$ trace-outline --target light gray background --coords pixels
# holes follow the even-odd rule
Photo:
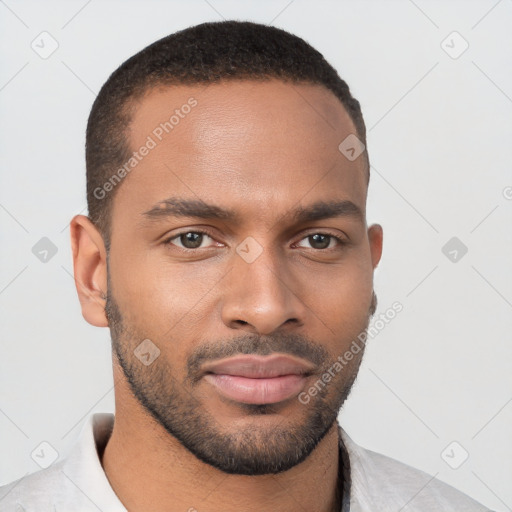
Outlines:
[[[0,365],[0,484],[39,469],[29,453],[46,440],[64,457],[78,435],[86,415],[114,409],[108,329],[91,328],[82,318],[73,281],[68,222],[75,213],[85,213],[84,133],[88,114],[96,93],[108,76],[126,58],[161,36],[200,22],[232,18],[271,23],[300,35],[320,50],[346,80],[361,103],[368,129],[368,145],[373,166],[367,220],[383,224],[385,236],[384,255],[375,277],[380,313],[399,300],[405,309],[371,341],[356,386],[339,419],[356,442],[429,472],[498,511],[512,510],[512,384],[511,310],[512,306],[512,177],[511,173],[512,139],[512,1],[290,1],[99,1],[35,2],[7,0],[0,2],[1,66],[0,92],[1,154],[0,219],[1,228],[0,297],[2,335]],[[470,455],[458,469],[451,469],[440,454],[454,440]],[[30,46],[46,30],[60,45],[51,56],[43,60]],[[47,237],[59,248],[57,254],[44,264],[31,251],[40,238]],[[468,254],[453,263],[440,250],[455,235],[468,247]],[[464,48],[452,31],[458,31],[470,47],[455,60],[441,46],[455,54]]]

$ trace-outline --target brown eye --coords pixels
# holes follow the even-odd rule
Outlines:
[[[209,235],[205,233],[198,231],[191,231],[189,232],[185,232],[177,235],[172,238],[168,239],[166,243],[170,245],[175,245],[178,247],[185,249],[195,249],[199,248],[204,244],[202,243],[209,240],[213,241]]]
[[[308,237],[308,239],[312,247],[316,249],[325,249],[329,247],[331,239],[330,235],[316,234]]]
[[[181,234],[179,238],[182,245],[186,248],[192,249],[200,247],[203,240],[203,233],[188,232],[190,233]]]
[[[302,243],[306,240],[309,245],[309,248],[320,250],[330,249],[335,247],[337,245],[341,245],[344,243],[342,239],[336,236],[324,233],[315,233],[305,237],[299,242],[299,247],[307,247],[304,245],[300,245]]]

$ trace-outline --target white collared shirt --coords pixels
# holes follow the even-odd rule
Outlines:
[[[100,461],[98,451],[102,452],[112,431],[115,415],[108,413],[96,413],[88,418],[76,443],[67,457],[44,469],[26,476],[0,488],[0,512],[99,512],[128,512],[111,487]],[[355,444],[340,427],[340,452],[343,460],[344,478],[344,498],[341,512],[489,512],[487,508],[457,490],[425,473],[390,458],[362,448]]]

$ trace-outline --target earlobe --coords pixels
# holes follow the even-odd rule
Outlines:
[[[369,227],[368,232],[368,237],[370,246],[372,265],[374,269],[378,266],[382,255],[383,241],[383,231],[382,227],[378,224],[374,224]]]
[[[86,321],[92,325],[99,327],[109,327],[105,312],[105,302],[107,291],[107,256],[104,241],[99,231],[89,218],[83,215],[75,215],[70,224],[70,232],[73,260],[75,283],[83,315]]]

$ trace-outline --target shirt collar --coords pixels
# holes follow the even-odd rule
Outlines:
[[[128,512],[113,490],[104,471],[100,461],[100,457],[111,434],[114,422],[114,415],[110,413],[95,413],[89,417],[83,426],[78,440],[65,460],[61,470],[64,474],[98,509],[113,512]]]

